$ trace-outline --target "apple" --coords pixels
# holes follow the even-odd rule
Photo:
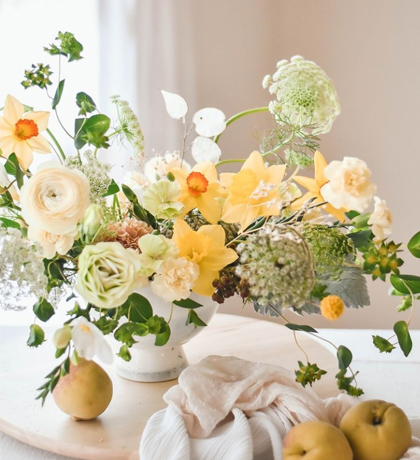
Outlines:
[[[112,399],[113,389],[112,381],[106,372],[97,363],[83,359],[79,359],[79,363],[70,365],[69,373],[63,377],[61,377],[53,391],[53,398],[58,407],[65,413],[73,417],[75,421],[84,420],[90,420],[95,418],[104,412]]]
[[[288,432],[283,441],[283,460],[353,460],[353,454],[349,444],[342,431],[333,425],[320,421],[304,422],[294,427]]]
[[[399,460],[411,445],[411,427],[408,419],[404,412],[394,404],[380,400],[368,400],[360,403],[349,410],[344,416],[340,424],[340,428],[346,436],[354,452],[354,460]]]

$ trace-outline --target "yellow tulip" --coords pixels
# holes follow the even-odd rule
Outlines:
[[[225,191],[218,181],[216,168],[213,163],[206,162],[196,164],[191,172],[178,168],[170,170],[179,184],[181,189],[180,195],[175,199],[184,205],[184,209],[180,217],[182,217],[193,209],[197,208],[208,222],[215,224],[219,221],[221,214],[221,203],[217,200],[227,195]]]
[[[219,278],[219,271],[236,260],[238,256],[234,250],[225,247],[225,233],[223,228],[219,225],[205,225],[199,228],[197,232],[191,229],[187,223],[180,218],[175,222],[173,240],[179,248],[179,257],[184,257],[189,260],[195,262],[199,267],[200,273],[192,289],[196,293],[206,296],[210,296],[214,293],[213,281]]]
[[[314,202],[319,203],[327,201],[322,197],[322,188],[328,181],[325,176],[324,173],[327,163],[323,155],[318,151],[316,151],[314,156],[315,174],[315,178],[310,178],[303,176],[295,176],[294,181],[308,190],[308,192],[292,204],[292,209],[297,210],[301,208],[306,202],[312,198],[315,198]],[[338,209],[327,203],[325,208],[326,212],[333,215],[340,221],[344,221],[346,209],[342,208]]]
[[[44,153],[51,153],[51,148],[47,140],[39,133],[47,128],[49,116],[49,112],[29,112],[24,115],[24,106],[16,99],[9,94],[6,98],[3,116],[0,116],[0,147],[5,157],[9,157],[10,154],[15,153],[22,168],[26,170],[32,162],[33,158],[33,152]]]
[[[279,186],[285,174],[285,166],[281,165],[265,166],[263,157],[260,153],[255,151],[251,154],[242,167],[239,173],[227,173],[221,174],[221,184],[228,189],[228,196],[224,204],[222,216],[222,220],[228,223],[240,223],[243,232],[257,217],[279,215],[281,199],[279,193]]]

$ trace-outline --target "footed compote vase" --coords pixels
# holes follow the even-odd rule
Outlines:
[[[130,348],[131,360],[127,362],[117,357],[116,362],[116,373],[120,376],[130,380],[142,382],[158,382],[176,379],[189,364],[182,346],[202,331],[203,327],[195,328],[193,324],[186,325],[189,309],[174,305],[170,322],[171,334],[169,341],[163,346],[155,346],[155,335],[150,335],[143,337],[134,337],[138,341]],[[152,306],[154,315],[163,316],[166,320],[170,317],[172,305],[154,294],[149,286],[136,292],[147,298]],[[211,297],[207,297],[192,293],[190,298],[203,305],[196,310],[199,316],[207,325],[217,311],[218,305]]]

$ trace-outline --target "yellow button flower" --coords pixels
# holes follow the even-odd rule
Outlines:
[[[329,295],[323,299],[320,304],[321,314],[327,319],[332,321],[337,319],[343,314],[344,310],[344,303],[342,299],[338,296],[333,295]]]
[[[242,232],[258,217],[279,215],[280,210],[279,206],[281,199],[279,195],[279,186],[285,174],[285,165],[274,165],[267,168],[264,163],[264,159],[260,153],[255,151],[251,154],[242,167],[239,173],[229,173],[221,174],[221,184],[228,189],[228,196],[224,204],[222,216],[222,220],[228,223],[240,223]]]
[[[208,222],[215,224],[219,221],[221,214],[222,207],[218,200],[226,195],[225,191],[218,181],[217,172],[213,163],[209,162],[205,162],[196,164],[191,172],[177,168],[170,171],[174,176],[181,188],[180,195],[175,199],[185,205],[181,217],[193,209],[198,208],[201,213]]]
[[[9,94],[6,98],[3,114],[0,118],[0,148],[6,158],[11,154],[15,153],[22,168],[26,170],[32,162],[33,158],[33,152],[42,153],[51,153],[51,148],[47,140],[39,133],[47,128],[49,116],[49,112],[29,112],[24,115],[24,106],[16,99]]]
[[[234,250],[225,247],[225,233],[223,228],[219,225],[203,225],[197,232],[193,231],[185,221],[179,219],[175,222],[173,240],[179,248],[179,257],[184,257],[189,260],[195,262],[199,267],[199,275],[192,289],[196,293],[207,296],[211,296],[214,292],[213,281],[219,278],[219,271],[236,260],[238,256]]]
[[[314,203],[320,203],[326,201],[322,195],[322,187],[328,183],[328,179],[325,177],[324,173],[327,163],[323,155],[318,151],[316,151],[314,156],[315,172],[315,178],[310,178],[303,176],[295,176],[294,181],[308,190],[308,192],[292,204],[292,209],[297,210],[301,208],[306,202],[312,198],[315,198]],[[343,208],[337,209],[327,202],[325,210],[330,214],[336,217],[340,221],[345,221],[345,214],[348,210]]]

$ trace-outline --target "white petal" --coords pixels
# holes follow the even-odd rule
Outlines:
[[[112,364],[114,356],[111,347],[104,337],[101,342],[97,344],[97,355],[100,360],[106,364]]]
[[[175,119],[179,119],[184,118],[188,111],[188,106],[184,98],[183,98],[177,94],[168,92],[161,90],[165,103],[166,109],[168,113],[171,117]]]
[[[226,127],[225,117],[224,113],[220,110],[215,108],[206,108],[200,110],[196,112],[193,118],[193,122],[196,126],[196,132],[201,136],[211,137],[216,136],[223,132]]]
[[[206,162],[211,162],[215,164],[219,162],[221,155],[221,150],[217,144],[212,140],[206,137],[196,137],[192,144],[192,151],[191,149],[192,156],[197,163]]]

